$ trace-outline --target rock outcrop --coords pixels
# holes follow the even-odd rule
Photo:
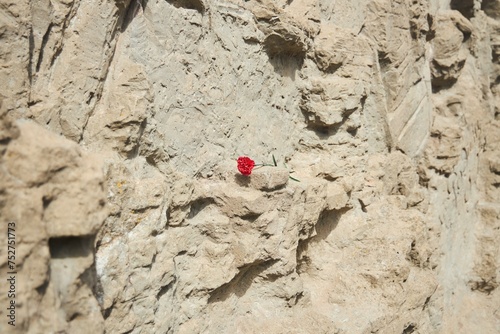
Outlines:
[[[496,333],[500,331],[500,203],[500,21],[498,1],[449,1],[199,0],[102,0],[90,3],[80,0],[4,1],[0,6],[0,80],[3,84],[0,130],[0,213],[3,234],[9,221],[16,225],[16,327],[7,324],[4,311],[10,301],[4,291],[0,295],[1,333],[419,333]],[[235,167],[238,156],[248,156],[265,166],[256,167],[250,176],[241,175]],[[3,254],[0,260],[0,280],[5,281],[9,261]],[[7,248],[6,238],[0,240],[2,255]]]
[[[93,293],[98,283],[96,274],[94,258],[95,253],[94,240],[108,213],[106,209],[105,176],[102,163],[99,158],[82,150],[76,143],[50,132],[31,121],[19,121],[12,123],[5,120],[0,124],[2,141],[0,178],[2,182],[0,189],[1,217],[4,238],[0,241],[3,256],[0,261],[3,273],[14,272],[3,279],[14,277],[14,288],[10,288],[12,294],[5,291],[0,296],[0,302],[5,306],[2,311],[3,320],[0,326],[2,332],[39,333],[46,331],[80,333],[88,331],[103,333],[104,322],[98,302]],[[15,326],[8,325],[5,311],[12,299],[16,302]],[[7,225],[11,221],[14,226],[7,245]]]

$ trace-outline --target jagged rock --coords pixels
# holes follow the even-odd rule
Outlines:
[[[77,144],[51,132],[30,121],[19,121],[12,123],[2,120],[3,149],[1,159],[1,191],[1,221],[14,223],[15,258],[11,259],[17,273],[15,297],[7,299],[7,294],[1,295],[0,300],[5,306],[15,299],[17,315],[14,328],[4,322],[1,327],[6,332],[44,332],[48,330],[80,332],[85,328],[97,333],[103,333],[104,323],[98,302],[93,294],[96,283],[96,276],[92,269],[94,262],[94,239],[108,213],[105,204],[104,175],[101,162],[97,157],[83,151]],[[0,242],[3,248],[8,249],[5,237]],[[0,260],[2,267],[7,268],[6,257]]]
[[[8,0],[0,8],[2,107],[0,111],[0,199],[2,224],[15,219],[18,229],[19,293],[16,300],[18,327],[0,323],[0,332],[50,333],[54,332],[165,333],[495,333],[499,331],[495,311],[500,307],[498,233],[500,93],[498,1],[415,1],[219,0],[115,1],[47,0],[33,2]],[[243,154],[266,164],[274,154],[280,167],[255,168],[249,177],[238,174],[235,159]],[[5,308],[8,297],[2,293],[0,307]]]
[[[440,12],[434,19],[433,28],[434,37],[432,40],[432,53],[433,53],[431,66],[432,82],[434,87],[446,86],[456,81],[464,66],[468,54],[467,41],[471,36],[473,32],[472,24],[457,11]]]
[[[293,26],[280,23],[277,23],[268,30],[272,31],[264,38],[264,46],[269,54],[272,56],[283,54],[287,55],[303,57],[307,49],[307,43],[305,39],[305,34],[299,29]]]
[[[357,39],[355,34],[348,30],[341,29],[341,28],[332,26],[328,27],[323,26],[319,35],[315,37],[314,46],[314,56],[319,69],[328,73],[332,73],[345,62],[352,63],[353,61],[353,51],[357,51],[363,47],[359,45],[359,39]]]
[[[301,108],[306,117],[307,122],[314,127],[329,127],[339,125],[347,120],[351,114],[362,109],[363,105],[363,101],[366,96],[363,82],[353,79],[337,77],[326,80],[318,80],[312,83],[311,87],[304,88],[302,92]]]

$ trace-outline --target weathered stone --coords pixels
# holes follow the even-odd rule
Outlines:
[[[302,92],[301,108],[305,115],[307,122],[313,126],[320,127],[328,127],[338,125],[344,122],[353,113],[362,109],[362,102],[366,96],[364,86],[362,82],[356,80],[344,78],[334,78],[327,80],[318,80],[313,82],[310,88],[305,88]]]
[[[254,170],[252,174],[248,177],[248,186],[260,190],[267,191],[271,191],[276,190],[285,186],[289,180],[289,174],[288,170],[280,168],[272,167],[264,167],[261,169]],[[236,176],[242,184],[247,183],[247,180],[242,176]]]
[[[7,236],[7,223],[12,222],[9,244],[12,252],[10,272],[15,272],[15,290],[12,295],[2,294],[0,301],[7,306],[13,299],[16,304],[15,328],[4,322],[0,327],[5,333],[30,332],[61,331],[82,332],[84,328],[97,333],[103,333],[104,323],[97,300],[93,294],[96,283],[96,276],[92,269],[94,261],[94,238],[107,215],[105,204],[104,175],[101,162],[93,155],[87,153],[75,143],[53,133],[30,121],[18,121],[13,124],[1,119],[2,126],[3,144],[1,159],[0,186],[1,219]],[[7,256],[0,260],[2,268],[7,268]],[[0,240],[3,249],[7,250],[7,238]]]
[[[470,38],[473,31],[472,24],[457,11],[439,12],[432,27],[434,36],[432,43],[432,61],[431,65],[432,83],[435,87],[445,86],[456,81],[464,66],[468,53],[466,41]]]
[[[349,197],[343,185],[335,184],[329,184],[327,189],[326,208],[328,210],[339,210],[348,206]]]
[[[496,310],[500,307],[498,233],[500,110],[498,1],[418,0],[329,1],[325,0],[184,0],[114,1],[43,0],[39,1],[3,1],[0,11],[0,80],[4,85],[0,113],[0,216],[4,222],[16,221],[17,236],[16,263],[18,268],[17,327],[0,322],[0,332],[50,333],[54,332],[207,333],[498,333]],[[257,167],[249,177],[238,173],[235,160],[241,154],[269,165],[274,154],[280,167]],[[7,295],[0,294],[0,303],[7,306]]]

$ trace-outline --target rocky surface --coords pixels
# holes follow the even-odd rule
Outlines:
[[[6,290],[0,296],[0,302],[7,306],[11,299],[16,301],[17,314],[15,328],[3,321],[1,325],[2,332],[36,333],[53,332],[83,333],[88,331],[101,332],[104,324],[99,305],[93,294],[96,285],[94,239],[108,214],[106,207],[105,176],[101,159],[83,151],[79,145],[51,132],[28,120],[18,121],[14,123],[4,120],[1,124],[1,163],[0,177],[2,181],[0,192],[1,216],[5,228],[10,221],[15,223],[14,231],[16,244],[13,262],[18,269],[14,288],[9,288],[16,296],[9,298]],[[7,270],[7,238],[1,240],[2,254],[1,266],[3,275]],[[2,311],[2,318],[6,319],[4,307]]]
[[[79,0],[4,1],[0,5],[0,79],[6,88],[2,93],[0,140],[0,199],[2,224],[16,221],[18,281],[16,328],[0,322],[1,333],[450,333],[496,333],[500,331],[500,186],[500,34],[500,7],[497,1],[408,1],[370,0],[348,1],[298,0],[102,0],[92,3]],[[269,165],[276,156],[278,166],[257,167],[249,177],[237,173],[236,158],[243,155]],[[7,257],[1,255],[0,275],[7,275]],[[5,292],[0,293],[1,306],[9,303]],[[7,247],[5,238],[0,243],[3,255]]]

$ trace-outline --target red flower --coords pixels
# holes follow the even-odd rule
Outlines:
[[[254,169],[255,163],[252,159],[251,159],[247,157],[239,157],[237,160],[237,167],[238,169],[241,173],[242,174],[247,176],[251,174],[253,167]]]

